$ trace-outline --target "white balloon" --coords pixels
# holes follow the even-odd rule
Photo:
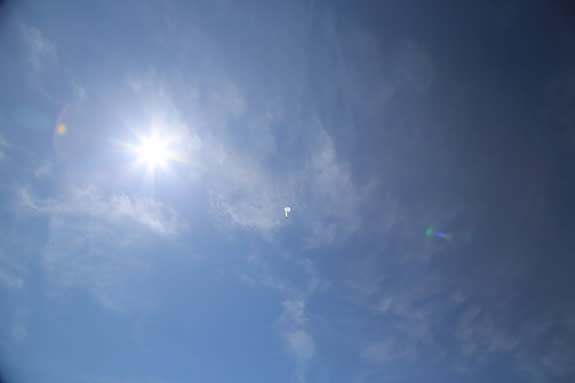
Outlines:
[[[285,218],[288,218],[289,213],[291,212],[291,208],[289,207],[284,207],[284,212]]]

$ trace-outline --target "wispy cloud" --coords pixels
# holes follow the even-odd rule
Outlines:
[[[305,309],[306,307],[306,303],[304,299],[290,298],[281,303],[284,309],[284,318],[290,325],[298,327],[306,324],[307,320]]]
[[[184,91],[152,71],[141,75],[131,74],[126,86],[136,98],[153,109],[159,106],[184,120],[189,133],[201,138],[201,145],[194,150],[194,154],[205,170],[202,180],[207,190],[212,213],[222,225],[255,230],[269,237],[286,225],[282,207],[290,205],[293,209],[292,220],[304,229],[306,237],[301,243],[310,247],[316,247],[342,240],[359,229],[361,210],[368,205],[377,181],[372,180],[360,185],[353,179],[351,168],[338,152],[332,137],[321,120],[319,111],[313,110],[297,125],[297,139],[279,137],[272,128],[277,124],[293,120],[292,111],[281,95],[275,95],[265,102],[256,110],[251,110],[251,95],[237,82],[221,73],[200,82],[194,78],[187,79],[193,85]],[[185,79],[188,74],[184,72],[179,75]],[[180,109],[177,105],[185,105],[185,109]],[[236,123],[241,120],[241,129]],[[203,100],[197,94],[204,94]]]
[[[67,215],[52,215],[48,222],[48,237],[41,254],[41,263],[45,277],[45,295],[56,300],[70,289],[79,289],[87,291],[102,306],[119,314],[125,315],[150,310],[156,304],[154,287],[144,283],[151,271],[152,259],[159,254],[147,250],[147,246],[158,238],[135,230],[125,223],[116,225],[105,220]]]
[[[273,173],[260,160],[260,155],[276,145],[270,135],[264,132],[270,127],[263,123],[246,126],[246,130],[257,138],[254,143],[256,150],[247,151],[230,138],[240,134],[230,129],[230,121],[244,115],[245,111],[245,97],[235,83],[221,75],[205,80],[210,86],[193,86],[184,92],[178,91],[178,87],[152,70],[141,75],[133,74],[126,80],[126,86],[138,102],[150,109],[159,109],[161,114],[170,115],[172,120],[185,121],[181,123],[182,133],[187,135],[186,139],[194,137],[193,162],[200,164],[202,182],[207,191],[208,203],[215,222],[223,227],[230,228],[238,227],[259,231],[267,236],[283,223],[283,208],[287,202],[291,201],[291,188],[286,179],[290,175]],[[186,170],[191,174],[198,175],[198,167],[192,166]],[[199,81],[194,77],[187,80],[194,85]],[[199,97],[199,93],[205,93],[205,101]],[[180,103],[186,105],[185,110],[179,108]]]
[[[495,323],[491,317],[476,306],[472,306],[465,310],[462,314],[455,330],[455,334],[460,343],[462,354],[467,357],[474,356],[478,353],[491,352],[512,352],[518,345],[516,340],[508,334],[497,328]]]
[[[283,308],[283,312],[280,318],[280,324],[283,330],[289,349],[297,362],[296,377],[299,382],[305,382],[306,380],[309,364],[315,357],[317,352],[316,347],[316,341],[313,332],[314,324],[308,313],[308,307],[310,299],[329,288],[329,284],[320,277],[312,261],[308,259],[304,259],[298,263],[301,268],[307,276],[306,283],[302,286],[294,286],[286,290],[286,297],[282,304]]]
[[[4,285],[5,287],[12,288],[18,288],[22,287],[23,283],[22,279],[13,273],[0,267],[0,284]]]
[[[366,202],[367,193],[371,186],[367,185],[358,186],[352,180],[350,166],[344,163],[338,156],[332,139],[323,128],[318,128],[317,133],[317,144],[314,152],[311,156],[305,174],[302,178],[308,180],[308,190],[303,191],[307,195],[305,208],[313,214],[314,218],[310,220],[312,236],[307,239],[310,246],[315,247],[333,243],[337,239],[344,239],[359,229],[360,223],[362,201]]]
[[[314,319],[308,314],[310,300],[314,297],[330,288],[330,284],[325,280],[321,276],[312,260],[306,258],[295,262],[297,268],[305,277],[297,283],[282,273],[275,273],[269,264],[276,259],[261,257],[251,257],[249,263],[253,271],[251,275],[240,274],[240,278],[243,282],[252,287],[263,287],[273,289],[279,292],[282,297],[281,305],[282,311],[277,323],[279,332],[284,339],[286,347],[296,363],[295,379],[299,382],[305,382],[310,363],[316,359],[317,351],[316,337],[314,335]]]
[[[4,159],[6,156],[6,152],[9,147],[8,141],[0,134],[0,160]]]
[[[24,188],[20,190],[19,197],[22,206],[32,212],[44,214],[67,216],[81,216],[99,219],[118,224],[129,222],[145,227],[154,232],[161,235],[171,235],[179,233],[186,227],[186,223],[176,212],[157,201],[140,197],[134,197],[123,194],[105,196],[93,187],[77,187],[71,189],[66,197],[55,199],[41,199],[37,198]]]
[[[259,230],[267,236],[287,223],[283,215],[283,206],[290,206],[294,209],[289,222],[293,221],[304,230],[306,237],[301,245],[307,247],[317,247],[331,244],[344,239],[358,230],[360,224],[361,210],[368,201],[369,193],[373,190],[374,184],[358,186],[352,181],[351,172],[337,156],[332,139],[324,130],[318,127],[312,135],[317,143],[311,153],[303,153],[305,165],[304,169],[288,168],[276,173],[253,158],[235,152],[233,148],[227,147],[213,153],[222,153],[214,163],[214,175],[209,185],[212,205],[214,213],[241,227]]]
[[[145,383],[173,383],[173,380],[168,380],[159,377],[139,376],[136,375],[132,377],[119,377],[111,375],[98,375],[94,376],[73,376],[74,380],[80,383],[134,383],[138,382]]]
[[[240,156],[235,156],[227,151],[226,155],[218,161],[217,167],[218,175],[212,179],[209,185],[210,193],[210,201],[215,214],[220,215],[234,224],[245,228],[258,230],[267,233],[273,230],[283,223],[283,208],[288,200],[286,191],[281,189],[278,185],[285,181],[278,177],[267,176],[260,166]]]
[[[316,354],[316,346],[315,341],[310,332],[302,329],[285,332],[285,336],[290,352],[295,357],[296,363],[296,367],[294,375],[295,380],[299,383],[304,383],[308,381],[308,374],[309,366]]]
[[[404,344],[397,341],[396,339],[390,338],[383,340],[369,343],[361,352],[361,356],[364,361],[376,366],[384,366],[393,361],[399,359],[413,357],[413,352]]]
[[[23,286],[23,281],[21,277],[23,270],[22,265],[16,261],[18,261],[18,257],[11,257],[7,255],[0,249],[0,283],[6,287],[13,288],[19,288]]]
[[[102,306],[121,314],[127,314],[135,311],[148,310],[155,305],[154,291],[142,282],[150,272],[151,257],[156,254],[148,252],[143,243],[164,238],[172,238],[186,229],[187,223],[172,209],[155,200],[123,194],[114,194],[108,195],[94,187],[78,187],[70,189],[60,198],[38,198],[25,188],[19,190],[19,200],[21,209],[29,214],[38,214],[48,217],[48,240],[42,247],[41,261],[46,275],[46,294],[56,298],[70,288],[79,288],[87,290]]]
[[[57,58],[55,46],[47,39],[39,29],[29,25],[24,24],[20,24],[20,35],[28,51],[28,61],[35,70],[42,70],[44,66],[55,62]]]
[[[46,178],[51,176],[53,172],[53,165],[50,161],[46,161],[43,163],[34,170],[34,176],[39,179]]]
[[[295,330],[287,333],[286,335],[289,345],[292,351],[297,358],[302,361],[308,361],[315,356],[315,343],[311,335],[307,332],[303,330]]]

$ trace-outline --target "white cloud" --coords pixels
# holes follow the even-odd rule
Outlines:
[[[369,343],[362,351],[361,356],[364,361],[377,366],[382,366],[394,360],[401,358],[409,357],[411,355],[405,347],[401,348],[397,341],[393,339],[387,339],[381,341]]]
[[[350,170],[338,159],[332,139],[320,128],[313,133],[318,139],[313,152],[307,154],[306,166],[302,169],[290,168],[276,174],[254,159],[242,154],[235,153],[232,148],[222,146],[216,150],[212,150],[215,158],[212,172],[213,176],[209,181],[211,203],[214,213],[241,227],[258,230],[266,236],[287,224],[283,214],[283,207],[289,204],[292,208],[297,209],[297,214],[293,215],[288,224],[296,224],[304,229],[304,237],[298,247],[317,247],[330,244],[346,238],[351,234],[357,231],[360,225],[360,210],[367,201],[374,184],[359,187],[353,183]]]
[[[261,133],[270,127],[264,123],[256,124],[248,123],[245,129],[258,131],[253,135],[259,138],[255,142],[256,150],[247,152],[234,144],[230,137],[238,134],[229,128],[229,120],[243,114],[246,108],[244,97],[239,88],[223,74],[205,80],[209,86],[199,87],[195,78],[187,79],[192,85],[176,99],[172,94],[176,86],[164,81],[154,70],[142,75],[130,75],[127,83],[132,93],[136,95],[138,101],[152,109],[164,110],[161,114],[169,114],[176,120],[187,121],[181,124],[183,129],[199,143],[193,148],[193,156],[202,168],[202,181],[207,193],[212,215],[220,225],[226,228],[239,227],[256,230],[267,235],[283,223],[283,208],[290,200],[290,187],[285,181],[285,174],[274,175],[260,160],[261,153],[274,145],[273,137]],[[205,103],[197,96],[198,89],[205,93]],[[198,169],[191,167],[188,173],[197,175]],[[183,103],[187,106],[185,110],[181,110],[176,106]]]
[[[359,229],[361,200],[365,196],[364,191],[353,183],[349,169],[338,159],[332,138],[322,128],[318,132],[318,143],[315,151],[311,157],[307,171],[301,182],[307,181],[309,200],[305,208],[316,216],[310,219],[312,234],[308,240],[312,247],[333,243],[336,238],[343,239]]]
[[[316,247],[336,242],[357,231],[360,223],[360,209],[369,203],[369,195],[375,183],[356,185],[352,178],[352,172],[338,154],[332,138],[317,117],[318,113],[312,112],[310,117],[298,122],[301,137],[285,139],[279,138],[273,124],[295,119],[280,93],[271,97],[256,111],[249,110],[250,101],[236,81],[214,68],[214,74],[201,81],[186,72],[177,74],[191,86],[178,92],[178,85],[169,83],[153,70],[141,75],[133,74],[128,77],[126,87],[136,99],[151,110],[159,109],[179,118],[190,134],[199,138],[201,143],[193,152],[204,169],[201,182],[206,189],[212,215],[225,230],[238,227],[257,231],[266,238],[271,238],[286,225],[298,225],[305,233],[299,246]],[[291,206],[297,213],[287,223],[283,215],[284,206]],[[280,157],[282,150],[288,156],[297,156],[297,161],[289,161]],[[241,128],[236,124],[239,117],[242,121]],[[285,163],[278,172],[277,163]],[[190,173],[197,173],[196,169],[190,169]]]
[[[316,343],[312,331],[314,327],[313,317],[308,316],[308,303],[311,297],[329,288],[329,284],[321,278],[313,262],[309,259],[299,260],[296,264],[304,277],[304,281],[296,284],[283,273],[276,275],[270,265],[275,259],[267,259],[263,257],[251,256],[248,261],[249,265],[256,270],[254,274],[247,276],[241,273],[240,278],[247,284],[251,286],[261,286],[276,290],[282,295],[282,313],[278,319],[279,332],[283,336],[286,343],[286,348],[296,361],[295,379],[300,382],[305,381],[308,364],[316,355]],[[283,261],[291,261],[288,256]]]
[[[4,159],[6,156],[6,151],[9,147],[9,145],[6,139],[0,134],[0,160]]]
[[[512,352],[518,345],[516,340],[508,334],[499,329],[490,316],[485,313],[478,307],[470,307],[462,313],[455,330],[455,335],[460,343],[461,350],[464,356],[469,357],[476,357],[477,353],[492,352]]]
[[[314,263],[308,258],[299,261],[298,263],[304,270],[308,276],[308,283],[305,291],[305,295],[310,296],[316,293],[323,292],[330,289],[330,282],[321,277]]]
[[[123,194],[104,196],[93,187],[78,187],[71,189],[66,198],[41,200],[35,197],[26,189],[20,189],[20,199],[22,206],[34,212],[48,214],[66,216],[82,216],[105,220],[111,223],[120,224],[131,222],[143,226],[160,235],[170,235],[179,233],[186,227],[186,223],[176,212],[157,201],[140,197],[133,197]]]
[[[573,352],[573,339],[569,337],[568,321],[563,321],[550,310],[534,317],[522,318],[521,322],[510,328],[500,325],[491,313],[476,306],[471,306],[461,314],[455,329],[455,335],[462,352],[462,358],[456,362],[456,366],[464,372],[479,368],[487,364],[490,358],[498,358],[502,355],[507,355],[515,368],[524,381],[529,382],[552,381],[566,381],[575,376],[575,368],[572,361],[575,356]],[[567,317],[573,313],[567,308],[563,314]]]
[[[575,363],[574,365],[575,355],[573,341],[570,342],[565,339],[555,338],[551,343],[547,352],[543,356],[540,363],[547,369],[552,377],[561,379],[569,376],[574,377],[575,375]]]
[[[291,350],[297,358],[301,361],[307,361],[314,357],[315,353],[315,344],[314,340],[311,335],[307,332],[303,330],[294,330],[286,334],[287,339]]]
[[[23,281],[21,277],[23,270],[22,265],[17,262],[17,259],[8,256],[1,251],[0,252],[0,283],[6,287],[13,288],[19,288],[23,286]]]
[[[371,363],[378,365],[387,363],[392,357],[391,347],[388,343],[382,342],[369,344],[363,351],[361,355],[363,359]]]
[[[283,312],[280,318],[280,324],[284,330],[284,332],[289,349],[297,361],[296,379],[301,382],[306,381],[306,373],[309,361],[315,357],[316,351],[316,343],[312,333],[314,326],[314,322],[308,314],[308,303],[311,297],[327,289],[330,285],[320,277],[312,261],[307,258],[297,263],[307,276],[307,282],[300,286],[295,286],[284,283],[288,288],[283,290],[287,298],[282,302]]]
[[[147,246],[150,242],[140,233],[123,225],[111,225],[109,221],[97,219],[83,218],[67,215],[54,215],[49,219],[48,232],[48,240],[43,247],[41,261],[44,271],[46,286],[45,294],[52,299],[57,299],[71,288],[83,289],[90,293],[99,304],[119,314],[129,314],[147,311],[155,307],[156,302],[154,286],[148,285],[145,281],[151,272],[151,261],[159,253],[147,251]]]
[[[233,223],[242,227],[260,230],[266,233],[278,227],[283,221],[283,213],[282,208],[284,200],[279,195],[275,193],[270,181],[255,166],[251,168],[241,164],[241,159],[234,159],[222,164],[221,169],[227,169],[220,174],[220,179],[214,179],[210,186],[210,201],[215,213],[228,219]]]
[[[39,179],[50,177],[53,173],[53,166],[51,162],[47,161],[38,166],[34,171],[34,176]]]
[[[23,282],[21,278],[6,270],[2,268],[0,268],[0,284],[4,285],[5,287],[12,288],[18,288],[22,287],[23,283]]]
[[[3,325],[0,331],[0,347],[4,350],[9,349],[15,351],[22,345],[24,340],[28,335],[27,319],[21,304],[20,300],[14,301],[10,304],[11,309],[9,315],[3,315]]]
[[[78,81],[72,81],[72,84],[71,84],[75,98],[78,100],[83,100],[86,95],[86,91],[85,87],[81,85]]]
[[[12,332],[11,334],[12,338],[16,343],[20,342],[25,338],[27,337],[28,333],[28,329],[26,324],[22,321],[18,321],[12,325]]]
[[[240,273],[239,278],[240,282],[252,288],[253,288],[257,286],[257,281],[252,277],[244,273]]]
[[[282,304],[284,308],[284,318],[290,325],[295,326],[303,326],[307,322],[307,318],[305,312],[306,302],[302,299],[291,298],[286,300]]]
[[[45,65],[53,63],[56,61],[56,50],[54,46],[42,33],[39,29],[25,24],[20,24],[20,34],[22,39],[28,50],[28,56],[27,58],[29,62],[35,70],[41,70]]]
[[[78,377],[75,380],[81,383],[137,383],[171,383],[173,382],[160,378],[136,377],[126,377],[104,376],[94,376],[92,377],[86,377],[82,378]]]
[[[101,305],[121,314],[147,311],[155,306],[155,291],[143,282],[150,272],[150,259],[158,253],[149,253],[144,245],[150,236],[145,234],[152,232],[161,237],[170,237],[184,231],[188,225],[176,212],[157,201],[123,194],[106,195],[94,188],[88,187],[71,188],[63,197],[52,199],[41,199],[34,196],[26,189],[20,189],[20,205],[29,212],[49,216],[49,239],[43,247],[42,262],[46,274],[47,294],[56,298],[63,294],[65,288],[85,288]]]

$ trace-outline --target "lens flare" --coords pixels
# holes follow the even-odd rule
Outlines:
[[[65,124],[64,123],[60,123],[57,127],[56,130],[56,134],[61,136],[67,133],[67,128]]]
[[[430,226],[426,229],[425,233],[426,237],[431,238],[433,237],[436,238],[444,239],[450,241],[453,237],[452,233],[447,233],[440,231],[435,230],[434,228]]]

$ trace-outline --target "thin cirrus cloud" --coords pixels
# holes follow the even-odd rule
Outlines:
[[[377,366],[383,366],[398,359],[409,358],[413,357],[413,351],[405,345],[393,338],[388,338],[380,341],[369,343],[363,350],[361,354],[361,359],[369,364]]]
[[[232,79],[226,81],[213,79],[208,82],[209,87],[200,84],[185,92],[179,90],[176,84],[152,71],[141,75],[132,74],[127,81],[127,87],[137,102],[154,109],[160,104],[162,109],[177,117],[188,136],[195,136],[201,144],[194,149],[194,156],[201,165],[201,173],[212,215],[216,221],[228,227],[237,227],[255,230],[268,237],[285,224],[282,210],[286,203],[293,204],[292,209],[298,209],[297,223],[308,229],[302,242],[309,247],[316,247],[335,242],[337,238],[344,238],[357,231],[360,223],[361,210],[368,202],[377,182],[374,178],[366,184],[359,184],[353,179],[351,170],[338,153],[332,138],[318,118],[314,117],[305,122],[307,128],[300,133],[307,146],[299,147],[291,142],[281,142],[271,131],[271,125],[280,121],[289,121],[290,117],[282,102],[269,102],[266,106],[269,110],[253,115],[246,105],[250,105],[250,99]],[[238,134],[229,122],[241,117],[247,119],[246,133],[252,137],[249,150],[231,138]],[[299,155],[298,163],[288,164],[279,171],[269,163],[280,160],[278,152],[274,148]],[[201,101],[195,93],[207,93],[206,101]],[[198,168],[191,167],[189,171],[194,174],[198,173]],[[186,109],[181,108],[179,104],[186,104]],[[259,118],[260,113],[268,117]]]
[[[39,179],[49,178],[49,177],[53,175],[54,169],[54,167],[52,163],[48,161],[46,161],[39,166],[35,169],[34,170],[34,176]]]
[[[40,199],[31,194],[27,189],[21,189],[19,195],[22,207],[34,213],[47,214],[59,216],[81,216],[99,219],[112,223],[120,224],[128,222],[144,227],[159,235],[174,235],[185,229],[186,223],[175,211],[154,200],[120,194],[105,196],[98,192],[95,188],[87,187],[72,188],[67,198],[49,199]]]
[[[0,160],[3,160],[6,156],[7,149],[9,148],[9,145],[7,140],[1,135],[0,136]]]
[[[44,66],[51,63],[55,63],[57,59],[56,48],[44,35],[38,28],[23,23],[19,25],[19,32],[23,43],[27,50],[27,60],[34,70],[38,71],[42,70]]]
[[[282,297],[281,307],[282,311],[277,322],[279,334],[284,338],[286,350],[296,363],[296,369],[293,376],[296,381],[303,382],[307,380],[310,364],[316,358],[318,346],[314,328],[315,324],[314,317],[310,317],[308,310],[309,303],[312,298],[324,292],[330,288],[330,284],[322,278],[312,260],[308,259],[297,261],[297,269],[303,279],[299,284],[282,274],[277,274],[271,266],[275,259],[267,259],[263,257],[254,256],[250,258],[249,263],[254,271],[251,275],[240,275],[240,279],[246,284],[253,288],[262,287],[278,291]]]
[[[291,350],[298,359],[302,361],[307,361],[314,357],[315,353],[315,343],[311,335],[307,332],[303,330],[293,330],[295,331],[288,332],[286,336]]]
[[[120,313],[148,310],[155,305],[153,293],[144,282],[150,271],[151,255],[142,245],[142,237],[173,238],[187,229],[187,222],[172,209],[154,200],[122,194],[106,195],[94,187],[77,187],[72,189],[64,196],[59,198],[43,199],[37,197],[24,188],[19,191],[20,208],[29,214],[43,215],[50,218],[47,226],[48,240],[42,247],[42,262],[50,294],[59,294],[63,288],[81,288],[89,292],[101,306]],[[18,281],[13,278],[6,281],[13,284]],[[148,236],[151,232],[156,236]]]
[[[0,285],[2,285],[9,288],[18,288],[22,287],[23,283],[22,279],[16,275],[11,271],[7,270],[2,267],[0,267]]]
[[[316,141],[313,152],[304,154],[306,165],[303,169],[291,169],[278,173],[261,166],[256,166],[254,161],[245,155],[236,155],[232,148],[226,148],[224,157],[219,160],[220,164],[214,168],[214,176],[209,183],[211,202],[215,212],[226,218],[232,223],[241,227],[252,228],[265,233],[271,232],[286,222],[281,211],[287,200],[300,212],[294,220],[307,229],[302,243],[309,247],[316,247],[333,243],[339,238],[344,238],[359,230],[361,210],[376,182],[365,185],[356,185],[352,179],[350,171],[338,157],[332,139],[323,129],[319,128],[314,132],[312,141]]]
[[[445,274],[441,276],[429,272],[418,279],[418,284],[397,282],[401,279],[387,273],[362,287],[353,286],[359,296],[358,303],[368,307],[377,323],[386,322],[386,332],[360,346],[366,372],[379,374],[398,360],[408,363],[417,363],[423,356],[422,352],[431,347],[435,350],[432,356],[425,355],[426,361],[436,363],[448,363],[456,374],[468,375],[480,371],[505,354],[512,368],[526,381],[549,381],[555,379],[564,379],[573,374],[574,370],[568,360],[572,360],[571,344],[566,335],[574,332],[575,327],[567,315],[557,317],[545,312],[523,317],[520,323],[509,324],[513,317],[513,312],[507,308],[494,306],[483,300],[475,293],[469,291],[449,293],[450,277]],[[455,318],[455,325],[448,335],[441,333],[446,318]],[[447,345],[446,336],[450,339]]]

